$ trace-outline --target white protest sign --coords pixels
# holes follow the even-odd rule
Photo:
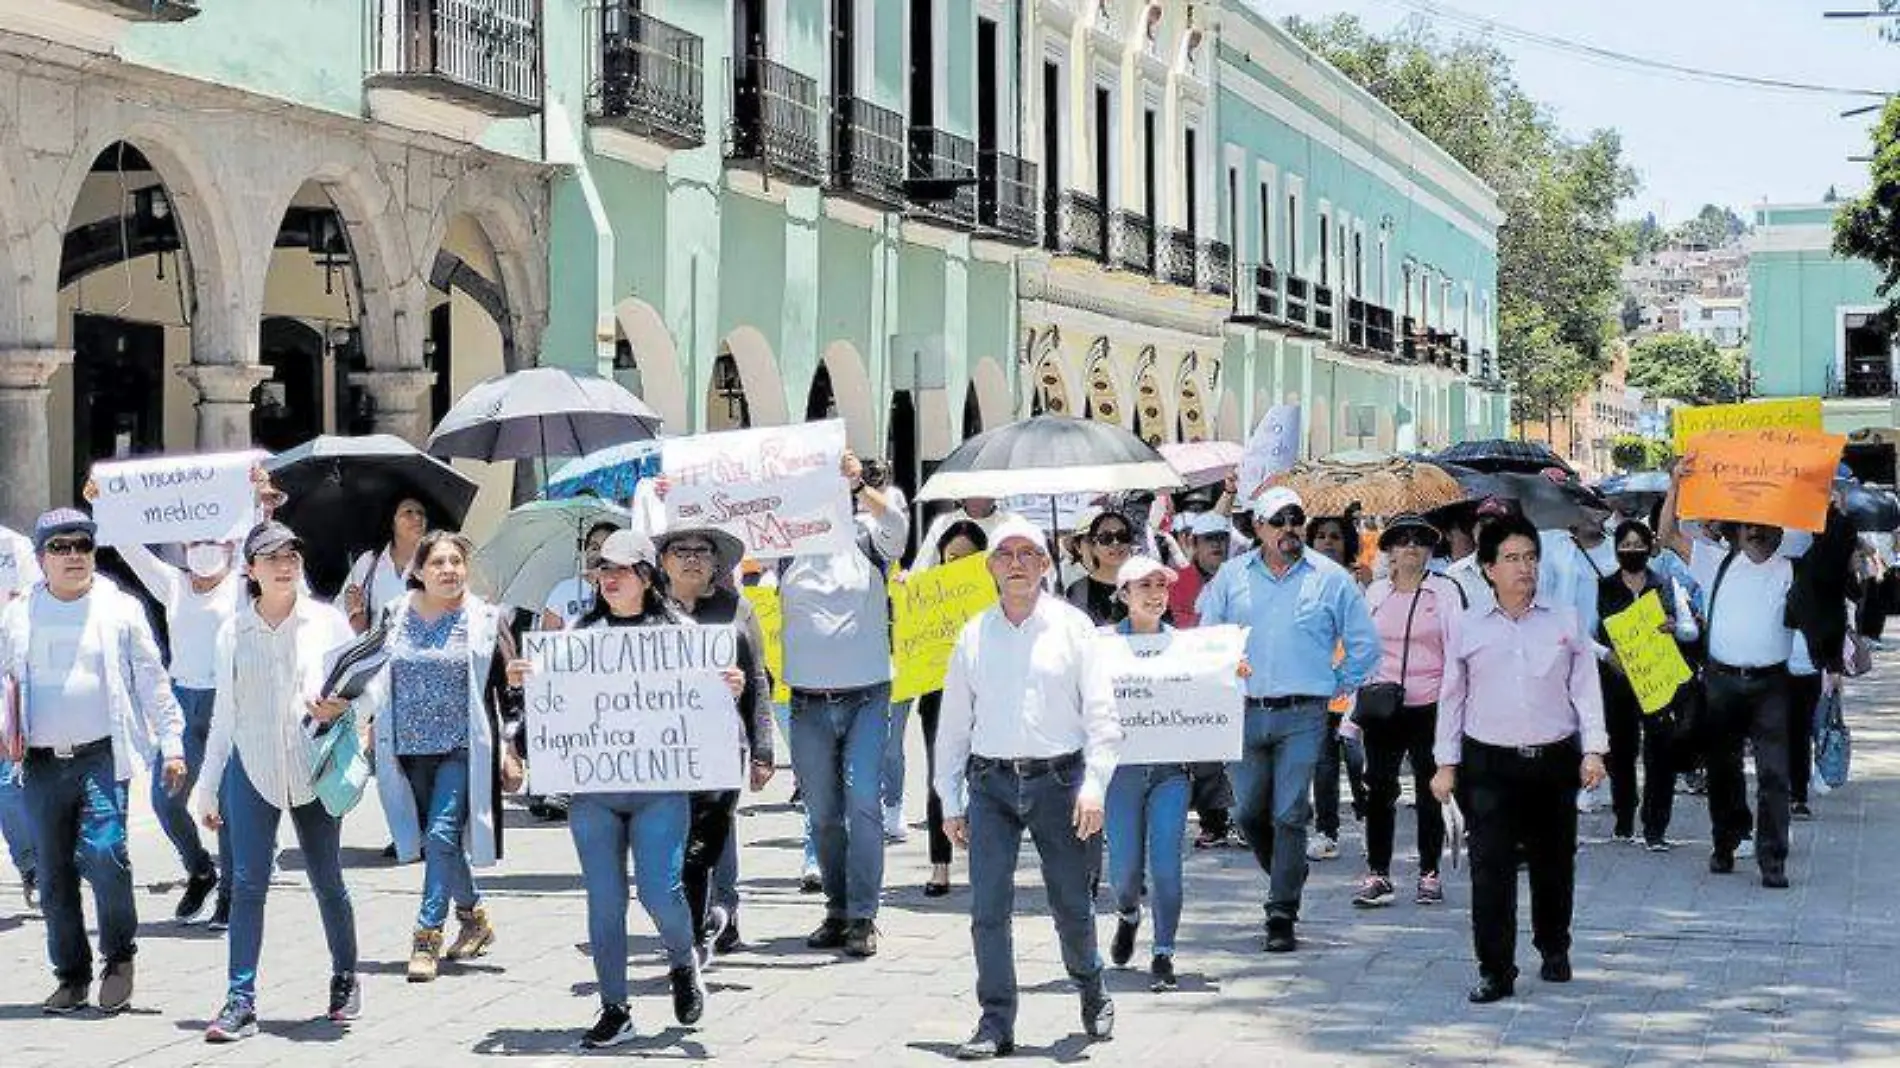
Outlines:
[[[258,457],[254,452],[152,458],[95,464],[90,475],[98,494],[91,502],[100,545],[185,543],[195,541],[241,541],[255,524],[255,491],[250,477]]]
[[[1266,480],[1289,469],[1298,460],[1301,429],[1301,409],[1296,405],[1281,404],[1270,408],[1247,441],[1236,475],[1237,492],[1242,501],[1250,503]]]
[[[1095,667],[1108,673],[1115,695],[1115,710],[1124,735],[1118,764],[1135,765],[1239,760],[1242,748],[1245,703],[1236,670],[1244,649],[1246,630],[1236,626],[1219,626],[1147,635],[1102,634],[1095,641]]]
[[[737,665],[737,632],[732,626],[603,627],[553,632],[531,632],[523,637],[524,656],[535,666],[525,686],[527,757],[534,790],[539,794],[740,790],[743,773],[743,740],[733,697],[720,671]]]
[[[752,557],[763,560],[795,555],[849,552],[857,540],[850,489],[839,468],[846,445],[845,425],[840,419],[790,426],[750,429],[667,439],[662,450],[662,474],[670,481],[665,501],[668,525],[714,526],[740,539]]]

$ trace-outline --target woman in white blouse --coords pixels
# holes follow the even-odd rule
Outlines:
[[[354,913],[341,871],[340,819],[329,814],[312,792],[312,747],[304,728],[305,717],[328,723],[345,710],[343,701],[318,701],[326,653],[352,638],[348,623],[336,609],[302,592],[302,542],[284,525],[268,521],[255,529],[244,543],[250,595],[218,633],[215,652],[216,692],[212,728],[194,801],[207,828],[229,830],[234,878],[228,949],[228,989],[226,1005],[204,1033],[207,1042],[230,1042],[256,1033],[255,993],[265,899],[274,863],[280,819],[287,813],[295,829],[328,943],[332,968],[327,1014],[332,1021],[353,1020],[360,1010]],[[221,798],[218,785],[228,765],[230,772]]]

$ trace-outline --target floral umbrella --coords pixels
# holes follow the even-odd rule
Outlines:
[[[1367,515],[1388,516],[1404,512],[1422,513],[1466,499],[1466,495],[1456,479],[1431,463],[1385,453],[1352,450],[1301,463],[1269,480],[1267,486],[1287,486],[1299,493],[1310,516],[1346,515],[1355,503]]]

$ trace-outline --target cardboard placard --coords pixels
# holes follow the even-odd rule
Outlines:
[[[741,592],[750,601],[760,626],[765,647],[762,651],[768,671],[773,681],[772,702],[781,705],[789,703],[790,695],[789,688],[784,679],[783,648],[783,612],[779,589],[775,586],[756,585],[741,587]]]
[[[1845,437],[1807,429],[1774,427],[1747,431],[1718,431],[1698,434],[1680,472],[1679,517],[1686,519],[1750,522],[1816,532],[1823,530],[1833,481],[1846,441]]]
[[[1120,766],[1238,760],[1241,754],[1245,718],[1243,692],[1236,670],[1244,649],[1246,629],[1236,626],[1217,626],[1147,635],[1100,634],[1092,649],[1095,669],[1107,672],[1114,690],[1116,711],[1124,736],[1118,760]]]
[[[662,472],[670,484],[665,500],[667,526],[711,526],[737,537],[754,559],[765,560],[797,555],[846,552],[854,546],[856,534],[850,490],[840,468],[846,445],[845,424],[839,419],[797,425],[740,430],[667,439],[662,449]]]
[[[1672,635],[1664,630],[1667,618],[1656,591],[1651,590],[1639,597],[1629,609],[1603,619],[1603,623],[1619,661],[1644,713],[1654,714],[1667,707],[1681,685],[1691,679],[1692,673]]]
[[[90,475],[98,494],[91,504],[101,545],[186,543],[196,541],[240,542],[255,524],[255,491],[250,474],[257,462],[256,454],[247,452],[152,458],[95,464]]]
[[[951,563],[908,574],[905,582],[891,582],[889,588],[893,611],[894,701],[907,700],[942,689],[952,651],[966,623],[998,600],[996,585],[987,568],[987,553],[978,553]]]
[[[1778,428],[1822,430],[1822,401],[1816,396],[1721,405],[1678,408],[1672,411],[1674,449],[1678,455],[1685,453],[1696,436],[1713,431],[1734,431]]]

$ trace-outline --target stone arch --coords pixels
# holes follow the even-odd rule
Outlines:
[[[660,414],[669,433],[686,433],[691,426],[690,390],[679,365],[677,349],[665,324],[657,310],[642,300],[630,297],[616,304],[614,315],[619,331],[630,347],[639,374],[642,398]]]
[[[283,201],[286,205],[306,181],[319,185],[329,197],[344,226],[362,305],[358,315],[361,343],[368,365],[373,368],[413,368],[421,365],[421,325],[418,317],[414,338],[401,337],[413,314],[401,303],[402,283],[417,274],[417,266],[411,259],[392,192],[382,180],[371,158],[350,154],[354,157],[324,161],[285,193]]]
[[[821,364],[828,374],[838,416],[846,422],[848,444],[862,455],[879,455],[879,445],[876,432],[877,408],[865,363],[853,344],[845,340],[835,340],[824,349]]]
[[[547,235],[534,225],[535,213],[523,200],[525,188],[541,189],[540,183],[523,183],[490,169],[468,172],[454,184],[431,222],[429,233],[422,246],[428,253],[416,265],[427,279],[454,219],[466,215],[473,219],[484,234],[494,254],[510,323],[503,329],[510,342],[508,370],[541,364],[540,342],[547,321]]]
[[[1000,363],[992,357],[981,357],[970,369],[969,391],[975,398],[980,415],[981,428],[987,430],[1002,425],[1009,417],[1011,409],[1010,385]]]
[[[741,326],[730,332],[722,341],[721,355],[730,357],[737,368],[752,426],[786,425],[789,419],[785,390],[770,344],[762,333],[754,327]]]

